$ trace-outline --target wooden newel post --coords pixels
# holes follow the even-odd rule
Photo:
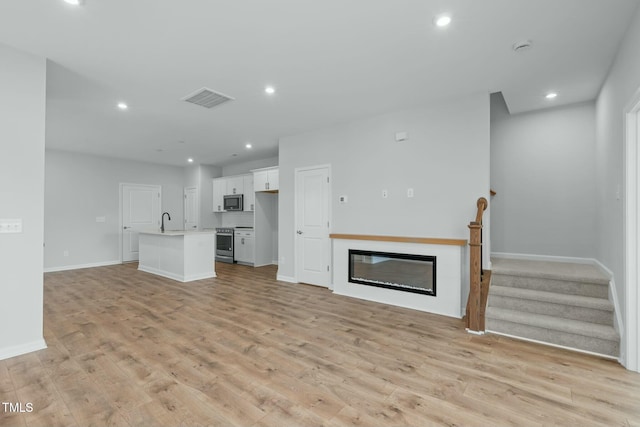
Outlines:
[[[468,306],[469,308],[468,312],[467,327],[470,331],[480,332],[481,291],[481,240],[482,224],[475,222],[471,222],[469,226],[470,230],[470,289]]]
[[[470,234],[470,239],[469,243],[470,249],[470,287],[467,315],[466,327],[469,331],[478,332],[484,332],[483,310],[481,306],[482,256],[482,214],[489,204],[485,198],[478,198],[477,205],[478,209],[476,219],[469,224]]]

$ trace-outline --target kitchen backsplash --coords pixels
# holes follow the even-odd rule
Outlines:
[[[254,227],[254,212],[226,212],[221,214],[223,227],[238,227],[236,226],[245,227]]]

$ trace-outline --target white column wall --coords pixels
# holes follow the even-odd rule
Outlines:
[[[0,234],[0,360],[46,347],[43,337],[43,263],[44,177],[46,69],[46,60],[21,52],[0,44],[0,145],[2,153],[0,157],[0,219],[20,219],[22,223],[22,233]]]

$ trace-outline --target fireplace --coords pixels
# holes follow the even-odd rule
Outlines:
[[[353,283],[434,296],[436,295],[436,256],[381,252],[349,249],[349,262],[348,281]]]

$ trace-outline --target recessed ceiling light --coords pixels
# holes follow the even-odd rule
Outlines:
[[[193,158],[189,158],[186,160],[190,163],[193,163],[194,161],[194,159]]]
[[[270,95],[275,93],[275,88],[272,86],[268,86],[265,88],[265,92]]]
[[[251,143],[248,143],[244,146],[248,149],[251,149],[252,148],[252,144]]]
[[[84,2],[84,0],[64,0],[66,3],[77,6],[78,5],[82,5]]]
[[[439,15],[434,18],[434,22],[436,26],[441,27],[446,27],[451,24],[452,19],[450,15]]]
[[[117,105],[119,109],[124,110],[128,109],[128,105],[127,104],[123,102],[119,102]]]
[[[545,98],[550,100],[554,99],[559,95],[555,92],[551,92],[547,94],[546,93]]]

